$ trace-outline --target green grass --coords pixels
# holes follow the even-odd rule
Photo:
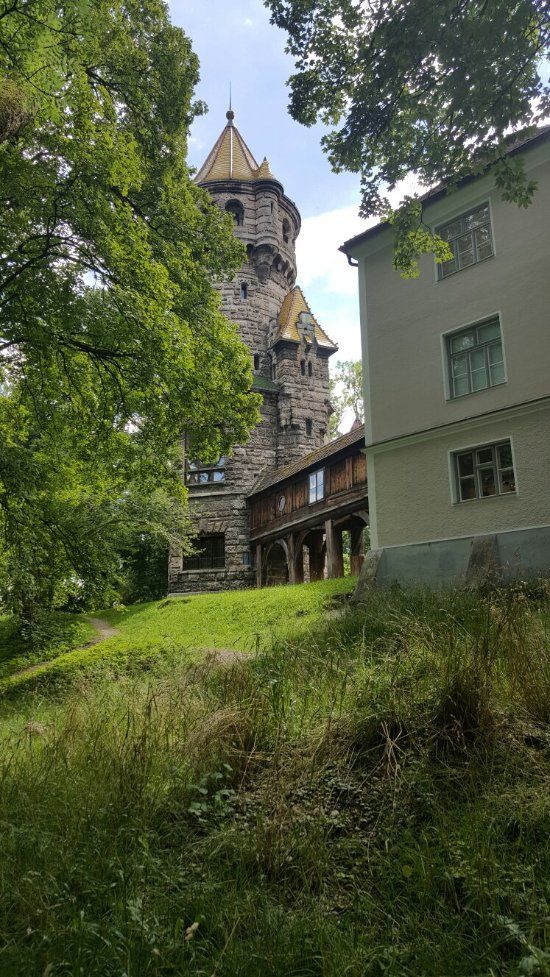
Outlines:
[[[0,692],[16,692],[67,680],[75,673],[88,669],[143,670],[154,666],[162,671],[177,660],[201,660],[204,649],[226,649],[250,652],[269,646],[275,641],[297,636],[310,629],[333,609],[333,602],[351,592],[355,581],[349,577],[293,587],[281,587],[191,596],[138,605],[122,610],[99,612],[120,633],[91,648],[67,651],[67,642],[45,655],[43,664],[28,674],[16,674],[20,668],[14,667],[0,675]],[[21,658],[15,654],[13,664],[21,664]],[[82,644],[80,632],[73,646]],[[36,664],[40,657],[36,656],[31,664]]]
[[[190,666],[185,656],[169,659],[163,672],[153,660],[137,674],[87,671],[64,696],[13,699],[0,722],[0,832],[0,973],[6,977],[150,977],[518,977],[550,975],[550,670],[547,596],[518,590],[491,595],[373,593],[365,607],[322,621],[318,613],[298,635],[289,630],[234,667]],[[294,597],[290,589],[277,593],[283,619]],[[212,618],[212,634],[230,634],[221,614]],[[134,627],[141,610],[125,618]]]

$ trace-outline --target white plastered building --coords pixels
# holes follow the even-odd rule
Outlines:
[[[454,259],[438,266],[431,255],[420,258],[420,277],[406,281],[393,268],[393,229],[381,224],[346,242],[341,249],[358,266],[365,395],[367,471],[371,528],[371,566],[379,582],[438,585],[465,580],[483,554],[499,564],[505,578],[546,573],[550,566],[550,126],[510,149],[510,155],[521,154],[528,177],[538,183],[532,204],[524,210],[502,200],[490,172],[462,183],[455,192],[432,191],[424,201],[424,220],[449,241]]]

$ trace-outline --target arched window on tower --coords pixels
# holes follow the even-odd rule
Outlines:
[[[288,220],[284,219],[282,225],[282,230],[283,240],[286,244],[290,242],[290,225]]]
[[[306,430],[306,434],[307,436],[311,436],[313,432],[313,422],[311,418],[306,418],[305,425]]]
[[[311,377],[313,376],[313,366],[310,360],[308,363],[308,376]]]
[[[306,375],[306,362],[303,358],[300,362],[300,367],[301,375],[304,376]]]
[[[254,370],[257,371],[260,369],[260,355],[256,352],[253,356]]]
[[[242,226],[244,223],[244,209],[241,203],[236,200],[229,200],[225,207],[226,212],[231,214],[237,226]]]
[[[240,286],[240,298],[245,301],[248,297],[248,285],[246,282],[242,282]]]

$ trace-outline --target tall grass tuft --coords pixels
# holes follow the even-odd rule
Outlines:
[[[9,977],[204,975],[220,977],[383,977],[513,977],[550,975],[548,881],[550,870],[549,604],[547,594],[517,587],[509,591],[482,594],[374,593],[366,607],[331,618],[295,638],[276,641],[248,660],[220,661],[213,656],[192,667],[169,660],[164,670],[154,655],[154,671],[84,674],[67,694],[10,702],[0,727],[0,973]]]

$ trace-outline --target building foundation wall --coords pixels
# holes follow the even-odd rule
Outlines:
[[[467,537],[383,548],[379,552],[378,564],[375,577],[375,586],[385,587],[396,584],[406,587],[427,587],[436,589],[451,586],[467,585],[472,552],[480,540],[479,536]],[[493,534],[495,559],[495,565],[486,569],[498,582],[507,583],[517,580],[550,576],[550,525]]]

